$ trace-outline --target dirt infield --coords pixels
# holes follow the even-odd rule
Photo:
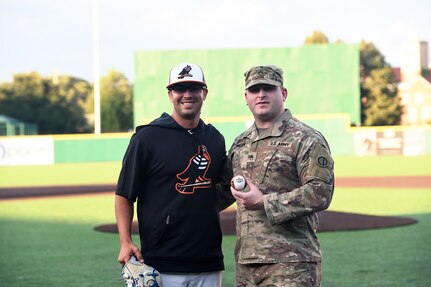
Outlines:
[[[327,211],[318,212],[320,224],[318,232],[329,231],[355,230],[392,227],[406,225],[416,223],[414,219],[399,217],[377,216]],[[117,186],[111,184],[105,185],[67,186],[56,186],[0,188],[0,199],[15,199],[33,197],[53,196],[76,195],[104,192],[113,192]],[[376,187],[380,188],[384,187],[389,188],[431,188],[431,176],[413,176],[411,177],[368,177],[364,178],[352,177],[336,178],[335,183],[336,187],[356,187],[369,188]],[[235,234],[235,225],[236,211],[231,209],[221,213],[220,218],[222,230],[224,234]],[[116,225],[112,223],[95,227],[96,231],[118,233]],[[135,221],[132,227],[132,233],[138,233],[138,227]]]
[[[431,188],[431,176],[394,176],[392,177],[344,177],[335,179],[335,187],[347,187],[382,188]]]
[[[35,197],[52,196],[75,195],[104,192],[112,192],[116,189],[116,185],[110,184],[104,185],[86,185],[54,186],[25,187],[20,187],[0,188],[0,199],[13,199]]]
[[[318,232],[331,231],[346,231],[393,227],[407,225],[418,222],[414,219],[399,217],[376,216],[357,214],[337,212],[327,211],[318,212],[320,222]],[[235,227],[236,211],[229,210],[231,211],[225,211],[220,214],[220,219],[222,232],[226,235],[235,234]],[[119,233],[116,224],[107,224],[95,227],[95,230],[102,232]],[[138,234],[139,231],[137,222],[133,222],[132,229],[132,234]]]

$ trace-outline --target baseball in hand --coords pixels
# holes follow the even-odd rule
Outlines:
[[[232,177],[231,184],[232,186],[235,190],[240,191],[244,190],[244,189],[246,186],[246,181],[244,177],[240,175],[239,175]]]

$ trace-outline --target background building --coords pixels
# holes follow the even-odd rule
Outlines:
[[[401,121],[402,125],[418,125],[431,124],[431,78],[428,54],[429,56],[428,43],[423,41],[422,41],[420,42],[414,42],[410,44],[406,48],[402,66],[400,70],[401,74],[401,81],[398,87],[399,93],[403,107],[403,113]]]

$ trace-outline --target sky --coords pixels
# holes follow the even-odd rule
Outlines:
[[[130,81],[134,82],[134,53],[138,51],[155,50],[173,50],[298,47],[304,43],[305,38],[317,30],[323,32],[331,42],[338,40],[351,44],[358,43],[362,40],[373,43],[385,57],[387,62],[395,67],[400,67],[406,44],[415,41],[427,41],[431,45],[431,1],[427,0],[313,0],[192,0],[182,1],[160,0],[154,1],[142,0],[0,0],[0,83],[11,81],[14,73],[40,72],[44,77],[54,74],[69,75],[91,81],[95,78],[94,56],[98,54],[100,76],[112,69],[124,73]],[[93,31],[93,1],[97,7],[99,37],[97,54],[94,50]]]

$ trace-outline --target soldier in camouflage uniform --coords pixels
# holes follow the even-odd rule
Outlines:
[[[237,286],[265,286],[302,287],[321,286],[321,261],[322,257],[319,243],[316,233],[318,222],[317,212],[328,208],[332,198],[334,186],[333,162],[328,144],[322,134],[293,117],[290,111],[284,108],[284,102],[287,97],[287,90],[283,85],[283,71],[279,68],[271,65],[253,67],[245,73],[245,99],[256,121],[251,127],[236,138],[229,153],[235,175],[241,174],[247,179],[247,188],[243,191],[231,190],[237,201],[237,245],[235,251],[237,263]]]

